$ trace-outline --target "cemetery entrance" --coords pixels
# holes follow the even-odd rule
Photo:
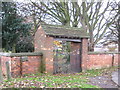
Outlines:
[[[80,42],[76,42],[64,40],[60,40],[56,39],[55,41],[54,39],[54,74],[59,73],[77,73],[81,71],[81,56],[80,58],[81,54],[81,49],[80,45],[81,47],[80,43],[81,44]]]

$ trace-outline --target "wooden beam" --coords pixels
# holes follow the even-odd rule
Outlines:
[[[81,42],[81,39],[73,39],[61,38],[55,38],[55,40],[63,41],[67,41],[76,42]]]
[[[7,76],[7,80],[11,80],[11,75],[9,62],[7,60],[6,65],[6,70]]]

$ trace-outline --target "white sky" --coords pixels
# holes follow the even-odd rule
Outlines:
[[[34,2],[42,1],[40,2],[45,1],[60,1],[58,0],[13,0],[17,2],[23,2],[27,3],[25,2],[36,1]],[[99,2],[103,1],[102,2],[114,1],[119,2],[119,0],[86,0],[88,1],[92,2],[91,1]],[[84,0],[70,0],[74,2],[77,1],[86,1]],[[11,0],[2,0],[5,1],[9,1],[7,2],[11,1],[13,1]],[[67,0],[60,0],[62,1],[69,1]]]

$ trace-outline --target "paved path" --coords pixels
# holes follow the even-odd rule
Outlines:
[[[107,76],[95,76],[97,77],[93,77],[89,78],[89,82],[90,80],[89,84],[91,84],[97,86],[101,88],[118,88],[117,84],[116,84],[111,80],[112,79]]]
[[[89,81],[91,81],[87,83],[93,85],[100,87],[101,88],[118,88],[118,83],[119,79],[118,81],[118,74],[120,77],[120,69],[119,71],[119,75],[117,71],[115,71],[111,73],[107,73],[100,76],[92,77],[89,78]],[[120,84],[120,83],[119,83],[119,84]]]
[[[119,87],[120,85],[120,81],[118,80],[120,77],[120,69],[112,73],[112,79]]]

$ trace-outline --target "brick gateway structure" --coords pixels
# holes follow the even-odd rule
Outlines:
[[[80,28],[73,28],[69,27],[59,26],[50,25],[42,24],[37,31],[36,31],[34,40],[35,46],[35,52],[39,52],[39,51],[43,52],[44,61],[45,61],[46,72],[49,73],[56,73],[56,68],[57,68],[54,63],[55,62],[57,62],[54,56],[54,41],[56,40],[67,41],[71,42],[71,51],[69,51],[74,53],[70,54],[70,67],[73,73],[74,72],[80,72],[82,68],[84,71],[87,67],[86,68],[86,63],[88,59],[88,38],[89,38],[88,34],[85,32],[86,31]]]
[[[55,68],[56,68],[54,64],[55,61],[56,63],[56,60],[54,58],[54,41],[57,40],[66,41],[70,41],[71,43],[71,52],[75,51],[76,50],[80,49],[79,52],[74,52],[74,54],[70,55],[70,62],[71,68],[73,72],[80,72],[81,67],[82,69],[86,69],[86,65],[85,65],[88,59],[88,38],[89,38],[88,34],[85,32],[86,31],[80,28],[73,28],[69,27],[59,26],[50,25],[42,24],[36,32],[35,35],[35,52],[37,52],[42,51],[44,56],[45,65],[46,69],[46,72],[50,73],[54,73],[55,72]]]
[[[39,52],[39,51],[43,52],[43,57],[44,57],[46,73],[56,73],[56,68],[57,68],[54,63],[56,60],[54,56],[54,48],[55,50],[54,43],[52,43],[56,40],[66,41],[70,41],[71,43],[71,47],[70,52],[74,52],[71,54],[70,55],[70,67],[72,70],[72,72],[80,72],[81,70],[92,69],[100,68],[104,67],[108,67],[118,65],[119,61],[120,55],[119,53],[88,53],[88,39],[89,37],[87,33],[83,29],[79,28],[75,28],[60,26],[49,25],[45,24],[41,24],[41,25],[36,32],[35,35],[34,41],[35,45],[35,52]],[[79,52],[78,52],[74,50],[79,50]]]

